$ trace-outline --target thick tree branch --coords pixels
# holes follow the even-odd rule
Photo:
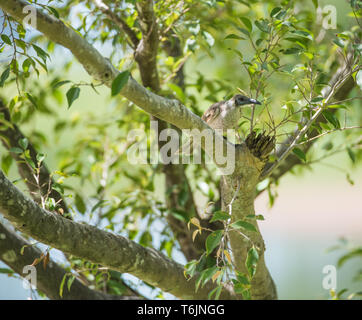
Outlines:
[[[129,273],[163,290],[183,299],[207,299],[209,292],[214,288],[213,284],[209,283],[195,293],[195,277],[189,280],[185,279],[183,266],[173,261],[154,249],[145,248],[126,238],[109,233],[92,226],[75,222],[42,209],[34,202],[26,198],[5,176],[0,170],[0,210],[4,215],[16,228],[38,240],[62,251],[124,273]],[[221,295],[221,299],[229,299],[233,298],[232,294],[225,289]]]
[[[19,156],[19,154],[11,152],[11,154],[15,161],[21,176],[24,180],[30,192],[31,197],[38,203],[42,203],[41,198],[53,198],[56,203],[56,211],[69,219],[73,219],[70,215],[66,215],[69,211],[67,204],[61,194],[54,189],[52,189],[54,182],[46,165],[43,161],[39,170],[39,181],[35,181],[34,176],[34,170],[31,166],[26,164]],[[34,164],[39,168],[37,161],[38,156],[38,152],[29,140],[21,131],[16,124],[12,123],[9,111],[0,98],[0,114],[4,114],[4,119],[11,125],[7,126],[0,124],[0,139],[1,137],[4,145],[7,149],[18,147],[18,143],[19,139],[28,139],[28,145],[27,149],[29,150],[30,156]],[[128,287],[123,281],[122,282],[123,287]],[[4,130],[2,130],[2,126],[5,126]]]
[[[118,296],[105,294],[101,292],[89,289],[88,287],[84,285],[77,279],[74,280],[69,292],[67,285],[64,285],[62,298],[60,295],[60,286],[64,277],[67,273],[63,268],[53,261],[50,260],[45,269],[42,263],[36,264],[37,274],[37,289],[44,293],[48,298],[53,299],[76,300],[78,299],[87,300],[120,300],[139,299],[139,297],[133,296]],[[12,269],[21,276],[24,276],[23,271],[24,266],[32,264],[35,259],[40,257],[42,253],[39,249],[31,245],[24,239],[0,223],[0,259]],[[20,254],[21,250],[26,245],[23,254]]]
[[[275,285],[265,263],[264,254],[266,249],[262,236],[258,227],[257,219],[247,220],[254,225],[256,231],[246,231],[242,233],[237,230],[230,230],[228,234],[230,241],[234,263],[236,270],[241,273],[248,274],[246,263],[248,252],[251,247],[256,247],[259,257],[257,264],[256,271],[251,283],[251,296],[253,300],[272,300],[277,299],[277,293]],[[246,216],[255,216],[255,211],[254,206],[256,185],[258,181],[259,173],[256,167],[250,166],[244,168],[239,176],[223,176],[221,180],[221,189],[222,209],[226,212],[230,212],[231,218],[231,222],[235,222],[239,220],[245,220]]]

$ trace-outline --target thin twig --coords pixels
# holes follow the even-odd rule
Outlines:
[[[136,34],[120,16],[116,14],[101,0],[94,0],[95,5],[105,14],[122,30],[124,31],[130,40],[132,44],[133,49],[137,48],[139,41]]]
[[[305,141],[301,142],[295,145],[302,145],[309,142],[321,137],[328,134],[338,131],[342,131],[350,129],[361,129],[362,127],[362,126],[353,126],[349,127],[338,128],[330,130],[329,130],[311,138]]]
[[[348,67],[346,66],[342,73],[342,77],[334,83],[334,84],[328,95],[325,99],[323,104],[319,107],[311,118],[304,124],[303,128],[297,131],[293,140],[288,147],[282,154],[271,166],[263,175],[263,179],[269,176],[274,169],[278,167],[281,163],[289,154],[298,143],[300,139],[301,139],[311,126],[326,108],[330,100],[334,95],[337,91],[350,76],[355,70],[349,69],[345,74],[345,72]]]

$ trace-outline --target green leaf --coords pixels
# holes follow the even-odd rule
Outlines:
[[[334,39],[333,42],[334,43],[338,46],[343,49],[344,47],[344,43],[341,39],[337,38],[339,39]]]
[[[33,105],[37,110],[38,106],[36,99],[30,94],[30,93],[26,93],[26,96],[28,99]]]
[[[287,10],[281,10],[277,15],[275,18],[279,20],[281,20],[286,16],[287,12]],[[284,26],[290,27],[291,25],[290,21],[283,21],[282,24]]]
[[[28,146],[28,140],[25,138],[21,139],[19,139],[18,143],[20,147],[24,150],[26,150]]]
[[[353,258],[360,257],[362,257],[362,246],[361,248],[357,248],[352,250],[346,254],[344,255],[338,260],[337,265],[338,268],[342,267],[344,264],[344,263]]]
[[[231,228],[238,229],[242,228],[246,230],[255,232],[257,231],[256,227],[252,224],[248,222],[242,220],[238,220],[230,225]]]
[[[52,14],[53,13],[54,16],[59,19],[60,16],[57,10],[49,6],[46,7],[48,11],[49,10]]]
[[[243,33],[248,37],[250,37],[250,32],[247,30],[243,28],[237,27],[238,30]]]
[[[210,222],[227,220],[230,218],[230,215],[227,213],[223,211],[216,211],[215,213],[214,211],[212,218],[211,217]]]
[[[69,89],[66,94],[68,105],[68,109],[70,108],[72,104],[79,96],[80,92],[80,88],[78,87],[73,87]]]
[[[242,292],[243,300],[251,300],[251,294],[250,290],[245,290]]]
[[[273,8],[270,14],[270,17],[273,17],[278,14],[281,10],[281,8],[280,7],[276,7],[274,8]]]
[[[318,0],[312,0],[313,4],[314,4],[315,8],[318,8]]]
[[[128,81],[130,74],[131,73],[127,70],[122,72],[113,80],[112,84],[111,93],[112,97],[113,96],[117,95]]]
[[[22,64],[22,68],[24,72],[28,72],[29,70],[30,65],[32,65],[32,60],[29,58],[28,58],[24,60]]]
[[[3,87],[5,82],[9,76],[10,74],[10,66],[8,66],[2,73],[0,77],[0,87]]]
[[[141,244],[143,246],[148,247],[152,242],[152,236],[150,232],[148,231],[144,231],[146,232],[143,232],[139,240],[139,244]]]
[[[294,154],[299,158],[305,162],[306,162],[306,156],[304,152],[299,148],[294,148],[293,151]]]
[[[206,42],[209,46],[210,47],[212,47],[214,45],[215,41],[214,37],[209,33],[205,31],[202,31],[202,35],[204,38]]]
[[[224,39],[224,40],[233,39],[242,40],[246,40],[246,39],[242,37],[235,34],[231,34],[227,35]]]
[[[201,275],[202,287],[206,284],[219,269],[217,266],[213,266],[213,267],[208,268],[201,272]]]
[[[10,269],[6,268],[0,268],[0,273],[7,274],[14,274],[14,271]]]
[[[211,300],[214,295],[214,300],[218,300],[220,296],[221,292],[223,288],[223,287],[224,286],[220,285],[218,286],[211,291],[208,295],[208,299]]]
[[[36,156],[36,158],[38,162],[39,163],[43,162],[43,161],[45,158],[45,154],[41,153],[37,153]]]
[[[13,159],[10,154],[5,154],[7,155],[3,155],[1,159],[1,168],[4,172],[7,176],[13,161]]]
[[[167,85],[174,93],[179,100],[183,103],[185,103],[186,97],[182,89],[182,88],[175,84],[170,82]]]
[[[248,290],[244,288],[246,287],[240,283],[235,281],[237,283],[234,283],[234,292],[237,294],[241,294],[246,290]]]
[[[222,230],[218,230],[216,231],[215,231],[208,236],[205,243],[206,247],[206,254],[209,255],[219,244],[223,235],[223,231]]]
[[[300,30],[294,30],[290,32],[293,34],[301,37],[302,37],[306,38],[310,40],[313,40],[313,38],[312,34],[306,31]]]
[[[251,277],[252,279],[255,274],[258,260],[259,260],[259,255],[256,248],[254,246],[250,248],[248,252],[247,257],[245,264],[248,271],[250,277]]]
[[[63,85],[68,83],[72,81],[69,80],[66,80],[57,82],[53,85],[53,89],[59,88],[60,86],[64,86]]]
[[[68,275],[67,272],[63,277],[60,285],[59,291],[59,295],[62,299],[63,295],[63,292],[65,281]]]
[[[185,275],[187,275],[191,277],[193,277],[196,272],[197,268],[198,262],[197,260],[193,260],[189,262],[185,265],[185,272],[184,270]]]
[[[354,153],[351,148],[347,147],[347,151],[349,156],[353,163],[357,162],[356,161],[356,157]]]
[[[9,151],[17,154],[22,154],[23,152],[23,150],[17,147],[13,147],[9,149]]]
[[[312,103],[316,103],[321,101],[325,98],[321,97],[316,97],[311,100]]]
[[[243,285],[249,285],[250,283],[250,282],[246,274],[238,272],[236,272],[237,281]]]
[[[291,47],[293,48],[289,48],[284,51],[285,56],[286,55],[300,53],[303,49],[299,47]]]
[[[248,18],[244,17],[240,17],[240,19],[242,22],[246,27],[249,31],[250,33],[252,30],[252,24],[250,20]]]
[[[269,33],[270,29],[269,30],[268,22],[264,20],[256,20],[254,23],[262,32]]]
[[[39,57],[45,62],[43,63],[46,63],[46,59],[50,57],[48,53],[46,53],[43,49],[38,46],[34,44],[32,44],[32,46],[36,52]]]
[[[75,280],[75,276],[73,275],[71,275],[68,280],[67,283],[67,287],[69,292],[70,292],[71,286],[74,280]]]
[[[3,34],[2,33],[1,38],[3,41],[5,43],[11,46],[12,46],[12,43],[10,39],[7,35]]]
[[[78,211],[83,214],[86,212],[86,206],[85,202],[84,202],[82,197],[77,193],[75,196],[75,205]]]
[[[332,105],[328,105],[328,108],[335,109],[349,109],[344,105],[338,104],[334,104]]]
[[[328,110],[324,110],[323,113],[322,113],[326,120],[330,123],[337,129],[341,128],[340,127],[340,123],[338,119],[336,117],[332,112]]]
[[[228,49],[231,50],[237,54],[241,60],[243,59],[243,55],[242,54],[239,50],[230,48]]]

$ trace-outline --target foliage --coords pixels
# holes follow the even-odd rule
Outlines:
[[[163,190],[163,174],[161,166],[152,164],[130,165],[127,159],[127,149],[140,139],[128,140],[128,132],[133,129],[140,129],[150,136],[149,116],[128,101],[118,95],[131,74],[141,82],[134,57],[133,44],[117,25],[90,1],[32,1],[39,7],[67,23],[94,45],[118,68],[124,70],[113,82],[111,92],[103,88],[101,83],[88,79],[78,71],[71,56],[38,33],[15,21],[8,15],[2,15],[0,51],[2,57],[0,81],[0,94],[10,111],[11,123],[0,116],[0,125],[5,128],[15,125],[22,128],[28,138],[19,140],[18,145],[7,151],[1,150],[1,169],[16,181],[12,152],[28,165],[35,178],[39,180],[40,168],[43,163],[47,163],[55,183],[51,186],[68,202],[70,211],[67,215],[78,221],[85,221],[136,241],[142,245],[159,249],[171,258],[181,254],[179,245],[167,222],[169,214],[196,227],[192,234],[193,241],[204,232],[210,232],[205,241],[205,251],[198,260],[188,261],[185,267],[185,274],[190,277],[199,272],[196,290],[210,281],[218,284],[208,297],[218,299],[225,283],[233,284],[235,292],[248,300],[251,296],[250,288],[259,258],[258,249],[246,234],[256,232],[256,221],[264,218],[260,215],[247,217],[243,220],[231,221],[230,214],[213,205],[211,222],[218,221],[224,228],[210,231],[195,217],[189,218],[188,213],[178,208],[168,208],[166,199],[174,190]],[[361,28],[359,20],[362,11],[357,1],[352,1],[348,20],[339,23],[336,30],[323,30],[317,11],[318,1],[220,1],[212,0],[190,1],[162,0],[155,3],[154,10],[159,28],[160,45],[157,54],[157,63],[162,95],[175,97],[197,114],[203,114],[200,106],[231,97],[241,87],[247,95],[264,102],[260,109],[254,106],[241,118],[239,130],[243,138],[252,130],[265,131],[276,138],[279,145],[288,137],[292,137],[296,126],[311,119],[316,109],[321,108],[324,121],[312,124],[298,142],[292,152],[301,162],[298,168],[310,168],[313,164],[339,152],[345,152],[349,159],[351,167],[359,165],[362,158],[360,131],[362,119],[358,87],[343,101],[327,101],[323,93],[340,60],[346,60],[352,52],[355,59],[350,67],[357,82],[361,87]],[[67,275],[63,279],[60,294],[66,284],[70,288],[75,274],[85,277],[93,288],[98,289],[108,286],[112,294],[123,294],[123,287],[99,266],[71,256]],[[195,197],[201,203],[218,203],[220,197],[214,165],[195,166],[191,164],[185,166]],[[140,40],[142,35],[135,1],[103,1],[115,14],[120,16]],[[244,273],[236,272],[228,243],[229,231],[238,232],[250,241]],[[260,191],[267,190],[271,206],[277,195],[276,189],[278,181],[269,178],[259,183]],[[169,55],[165,47],[178,39],[182,54],[178,56]],[[56,211],[57,204],[54,198],[42,197],[43,208]],[[182,208],[190,196],[184,189],[179,194],[179,203]],[[37,163],[32,160],[29,149],[29,141],[38,150]],[[186,75],[184,86],[174,80],[181,69]],[[308,149],[303,148],[315,138],[315,130],[321,142]],[[353,176],[349,168],[344,168],[348,181],[353,184]],[[97,110],[90,108],[93,98],[100,105]]]
[[[340,270],[344,264],[351,260],[360,259],[362,258],[362,246],[356,246],[347,241],[345,238],[340,238],[338,244],[328,249],[330,250],[328,251],[343,250],[345,253],[341,255],[337,262],[337,266]],[[345,288],[338,291],[331,290],[330,295],[331,293],[331,299],[336,300],[340,300],[349,299],[347,300],[355,299],[359,299],[362,295],[362,291],[354,292],[350,292],[347,297],[346,295],[349,289]],[[358,283],[362,281],[362,268],[353,276],[353,280]]]

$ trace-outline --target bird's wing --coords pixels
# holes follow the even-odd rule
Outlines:
[[[208,108],[203,115],[202,118],[205,122],[210,123],[220,114],[220,106],[225,102],[223,101],[215,103]]]

